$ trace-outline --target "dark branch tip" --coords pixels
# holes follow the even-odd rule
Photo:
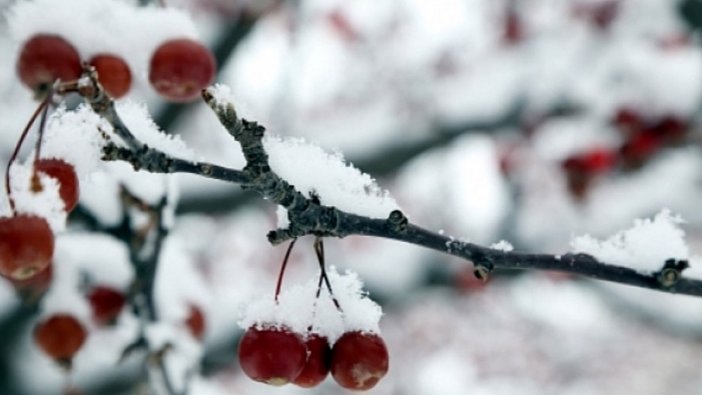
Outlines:
[[[475,277],[479,279],[483,282],[487,282],[489,278],[489,276],[493,268],[489,268],[481,264],[475,264],[474,268],[474,272]]]
[[[214,101],[214,96],[211,91],[211,87],[209,87],[201,90],[201,96],[205,102],[209,105]]]

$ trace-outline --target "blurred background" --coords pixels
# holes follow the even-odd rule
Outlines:
[[[344,156],[391,193],[414,224],[487,246],[506,239],[519,251],[563,253],[576,233],[605,237],[667,207],[687,220],[683,226],[693,254],[702,255],[702,134],[699,123],[702,106],[702,0],[293,0],[167,0],[168,6],[187,9],[219,62],[218,81],[232,87],[240,116],[263,123],[272,133],[305,139]],[[381,327],[390,352],[390,373],[369,394],[415,395],[442,394],[701,394],[702,380],[698,366],[702,353],[702,300],[598,282],[559,273],[498,271],[485,283],[474,278],[470,263],[416,247],[379,239],[352,237],[325,242],[329,264],[359,272],[371,297],[385,308]],[[236,364],[236,345],[242,330],[237,325],[242,307],[255,291],[273,289],[285,246],[270,247],[264,235],[276,226],[275,207],[233,185],[179,175],[178,215],[157,278],[156,300],[175,326],[188,315],[181,305],[197,304],[206,319],[205,338],[189,394],[345,394],[330,378],[316,389],[272,388],[247,379]],[[30,334],[37,312],[21,311],[11,286],[0,281],[0,305],[6,316],[0,322],[0,381],[8,394],[57,394],[68,377],[35,349]],[[74,362],[73,381],[87,394],[144,393],[140,364],[114,362],[133,334],[136,319],[126,310],[112,328],[98,328]],[[127,100],[145,101],[158,126],[183,138],[202,158],[236,168],[244,164],[239,148],[204,104],[165,104],[145,87],[136,87]],[[14,74],[17,48],[3,19],[0,29],[0,156],[6,161],[35,104]],[[106,222],[115,221],[103,177],[85,181],[75,227],[88,213]],[[301,240],[293,253],[285,282],[292,284],[316,276],[312,240]],[[100,262],[104,250],[86,251],[81,261]],[[78,268],[99,277],[100,264],[78,264]],[[14,2],[0,1],[4,11]],[[70,262],[75,251],[62,258]]]

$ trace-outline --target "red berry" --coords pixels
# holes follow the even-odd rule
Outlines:
[[[591,21],[598,29],[603,30],[607,30],[619,12],[619,2],[613,0],[611,1],[605,1],[599,4],[594,5],[591,11]]]
[[[581,173],[584,175],[592,175],[604,172],[610,169],[616,163],[616,155],[611,151],[603,149],[594,149],[589,151],[568,157],[567,159],[562,162],[562,167],[569,173]]]
[[[121,57],[111,54],[100,54],[93,57],[89,62],[96,70],[98,74],[99,81],[110,96],[114,98],[119,98],[125,95],[131,87],[132,77],[129,67]]]
[[[198,340],[202,340],[204,336],[206,326],[204,314],[202,313],[201,309],[194,305],[190,305],[189,310],[188,318],[186,319],[185,323],[193,337]]]
[[[119,290],[106,286],[95,286],[90,292],[88,296],[92,311],[93,318],[100,324],[108,324],[114,322],[119,315],[125,303],[125,297]]]
[[[637,168],[643,165],[654,153],[660,149],[661,145],[661,141],[659,137],[649,132],[643,132],[635,135],[620,148],[620,154],[626,166],[630,168]]]
[[[628,107],[622,107],[617,110],[613,120],[614,124],[623,132],[627,135],[629,135],[640,132],[645,127],[646,123],[642,114],[636,110]]]
[[[151,84],[158,93],[170,101],[183,102],[190,101],[198,97],[202,89],[211,84],[214,79],[216,68],[214,56],[210,50],[198,42],[188,39],[175,39],[166,42],[159,46],[150,61],[149,80]]]
[[[573,10],[576,17],[587,20],[596,28],[601,31],[605,31],[609,29],[610,26],[619,13],[619,0],[603,0],[595,3],[584,2],[575,4]]]
[[[327,15],[326,19],[333,29],[344,41],[349,42],[355,42],[359,40],[360,36],[356,28],[354,28],[346,16],[339,10],[335,10]]]
[[[51,261],[54,249],[54,236],[46,220],[37,216],[27,215],[16,215],[18,216],[0,218],[0,274],[12,280],[24,280],[32,277],[47,267]]]
[[[650,132],[655,135],[668,142],[676,142],[681,140],[685,135],[688,130],[688,126],[687,122],[673,115],[667,115],[658,120],[651,128]]]
[[[75,317],[65,314],[56,314],[41,322],[35,327],[34,336],[35,341],[38,345],[46,354],[55,359],[63,361],[70,360],[81,347],[86,339],[87,333],[84,327]]]
[[[244,334],[240,341],[238,355],[240,364],[245,374],[254,380],[272,385],[281,386],[294,380],[301,373],[307,358],[307,352],[304,342],[300,336],[286,328],[280,328],[270,327],[262,329],[251,327]]]
[[[69,212],[73,210],[77,204],[79,197],[79,184],[77,176],[73,166],[62,160],[58,159],[40,159],[35,164],[37,171],[45,174],[56,179],[59,185],[59,193],[64,203],[66,211]]]
[[[34,36],[25,42],[19,55],[16,69],[22,82],[31,89],[38,92],[44,92],[58,79],[65,81],[75,80],[79,78],[82,71],[79,54],[75,48],[63,38],[55,35],[40,34]]]
[[[588,187],[596,175],[603,173],[611,169],[616,163],[617,157],[615,153],[609,150],[600,148],[596,148],[567,158],[561,164],[566,174],[568,184],[568,188],[572,195],[578,198],[582,198],[586,195]]]
[[[331,349],[326,337],[316,334],[312,334],[306,339],[305,344],[307,351],[307,359],[303,369],[293,382],[295,384],[301,387],[308,388],[314,387],[323,381],[329,373],[331,362]]]
[[[504,42],[511,45],[519,43],[523,40],[525,35],[523,23],[522,19],[515,9],[511,7],[508,9],[503,21],[503,38]]]
[[[346,333],[339,338],[332,348],[331,373],[336,382],[342,387],[353,390],[367,390],[375,386],[380,379],[387,373],[389,366],[389,355],[384,342],[377,334],[354,331]]]

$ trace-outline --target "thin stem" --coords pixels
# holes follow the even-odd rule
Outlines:
[[[324,252],[323,241],[321,237],[316,237],[314,244],[315,253],[316,253],[320,268],[320,281],[323,280],[333,302],[338,311],[344,313],[340,305],[333,292],[332,287],[327,274],[326,269],[325,259]],[[318,289],[318,296],[320,292],[320,289]]]
[[[31,184],[32,191],[36,193],[41,192],[42,188],[41,184],[38,177],[37,166],[40,158],[44,132],[45,128],[46,122],[49,106],[45,105],[40,120],[38,135],[35,147],[35,155],[33,165]],[[51,97],[54,91],[50,88],[47,94],[49,98]]]
[[[39,160],[41,148],[42,148],[43,138],[46,122],[49,106],[47,101],[47,105],[45,105],[41,116],[39,128],[38,135],[35,148],[35,161],[34,159],[35,164]],[[49,98],[53,96],[53,90],[54,89],[50,88],[47,94]]]
[[[31,127],[42,110],[47,107],[52,95],[50,94],[44,98],[30,118],[17,143],[8,163],[5,174],[5,187],[11,210],[14,216],[16,214],[15,203],[11,193],[10,180],[10,169],[19,154],[22,145]]]
[[[293,248],[297,239],[293,239],[288,247],[282,263],[277,281],[275,292],[274,299],[277,305],[280,292],[281,292],[283,279],[287,264]]]

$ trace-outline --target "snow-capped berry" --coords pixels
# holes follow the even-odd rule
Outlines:
[[[335,381],[342,387],[353,390],[367,390],[375,386],[380,379],[387,373],[389,366],[389,355],[383,340],[376,334],[354,331],[343,334],[332,347],[331,373]]]
[[[36,216],[23,214],[11,217],[0,218],[0,274],[13,280],[24,280],[32,277],[43,270],[50,264],[54,249],[54,236],[46,220]]]
[[[331,349],[327,338],[317,334],[311,334],[305,341],[305,345],[307,349],[307,359],[303,369],[292,383],[305,388],[310,388],[315,386],[322,382],[327,376],[329,372],[331,363]]]
[[[40,159],[35,164],[37,171],[56,179],[59,185],[59,193],[64,203],[66,212],[72,211],[77,205],[79,197],[79,181],[73,166],[65,161],[58,159]]]
[[[115,98],[119,98],[127,94],[130,89],[132,81],[132,77],[130,69],[126,62],[119,56],[112,54],[98,54],[92,58],[88,63],[97,69],[98,77],[100,83],[111,97]]]
[[[201,90],[213,82],[216,69],[215,58],[211,51],[200,43],[190,39],[174,39],[161,44],[154,53],[150,61],[149,78],[150,83],[158,93],[168,100],[179,102],[190,101],[200,96]]]
[[[82,69],[78,52],[69,42],[57,35],[39,34],[34,36],[24,43],[18,58],[16,69],[21,81],[27,86],[36,92],[43,93],[53,84],[56,79],[67,81],[78,79],[81,75]]]
[[[307,358],[307,351],[302,337],[286,328],[268,327],[260,328],[252,327],[247,329],[240,341],[238,355],[240,364],[245,374],[254,380],[272,385],[279,386],[292,382],[301,373]]]
[[[70,360],[82,346],[87,337],[87,332],[81,323],[73,316],[66,314],[57,314],[47,318],[35,326],[34,337],[35,341],[40,348],[49,356],[57,360],[63,361]]]

